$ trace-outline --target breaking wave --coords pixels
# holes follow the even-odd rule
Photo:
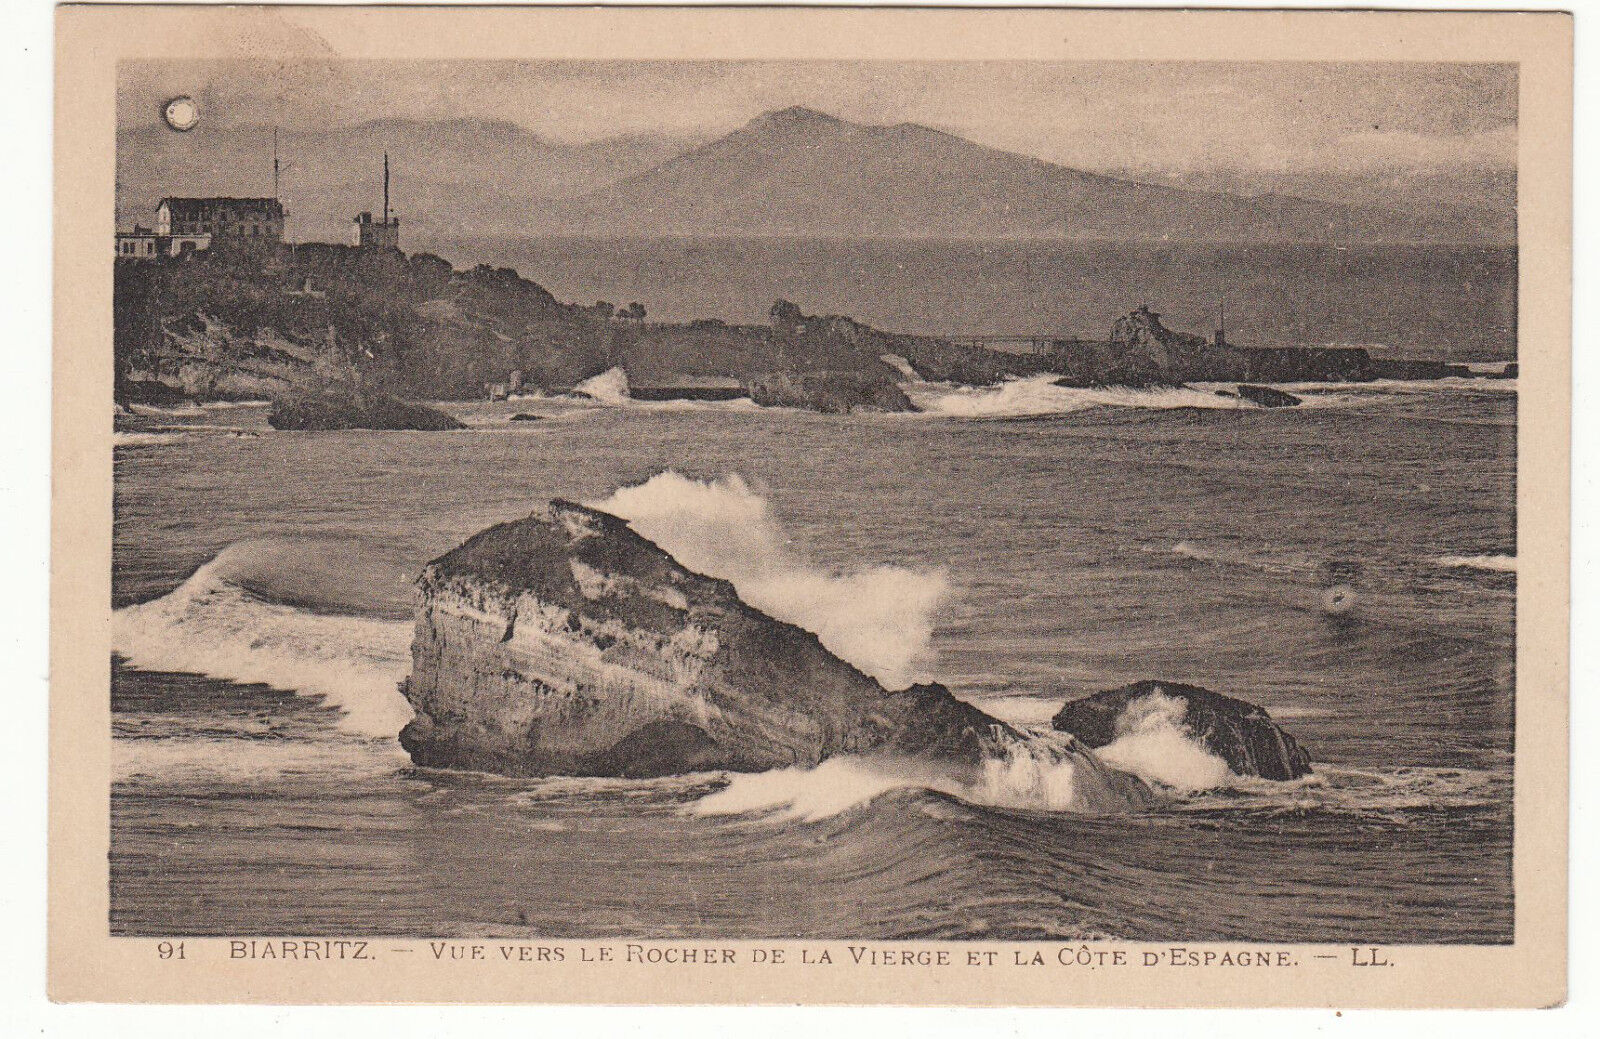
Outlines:
[[[932,658],[933,615],[950,590],[943,570],[917,570],[896,566],[878,566],[841,574],[815,567],[792,550],[789,538],[766,501],[735,474],[713,481],[697,481],[667,470],[641,484],[620,489],[593,506],[628,520],[631,526],[693,571],[731,581],[741,598],[769,615],[812,631],[830,651],[892,688],[902,688],[924,676]]]
[[[1436,558],[1437,565],[1446,568],[1462,568],[1498,572],[1516,573],[1517,569],[1517,560],[1515,555],[1505,554],[1483,554],[1470,556],[1450,555]]]
[[[1155,691],[1128,704],[1116,722],[1117,738],[1096,752],[1100,759],[1111,766],[1179,791],[1194,792],[1232,785],[1235,777],[1227,763],[1194,738],[1184,721],[1186,706],[1184,701]]]
[[[1106,773],[1087,749],[1061,733],[1037,732],[1022,740],[1007,740],[987,755],[977,769],[962,772],[938,763],[907,758],[844,756],[831,758],[812,768],[793,767],[758,773],[730,775],[727,785],[687,806],[685,813],[696,817],[754,815],[778,822],[814,822],[837,815],[897,789],[933,791],[976,805],[1017,810],[1106,814],[1144,807],[1147,800]]]
[[[1195,793],[1173,802],[1169,807],[1179,812],[1256,812],[1277,817],[1319,813],[1401,823],[1407,813],[1470,809],[1506,803],[1507,780],[1483,769],[1403,766],[1383,769],[1318,764],[1314,773],[1291,782],[1241,779],[1228,786]]]
[[[1079,388],[1056,386],[1057,374],[1013,378],[989,387],[972,387],[912,380],[901,384],[908,396],[924,413],[935,416],[970,418],[1016,418],[1070,413],[1097,407],[1116,407],[1164,410],[1187,408],[1215,410],[1265,410],[1259,405],[1236,395],[1237,384],[1199,382],[1180,387],[1145,389],[1122,387]],[[1516,392],[1516,379],[1502,380],[1454,377],[1434,380],[1379,380],[1349,383],[1273,383],[1267,385],[1300,397],[1299,411],[1371,405],[1413,394],[1446,391]]]
[[[991,387],[968,387],[929,383],[903,384],[903,390],[924,413],[938,416],[976,418],[1022,417],[1068,413],[1101,406],[1114,406],[1161,409],[1188,408],[1223,409],[1256,409],[1257,405],[1236,397],[1222,396],[1212,391],[1185,387],[1144,390],[1128,388],[1070,388],[1056,385],[1057,375],[1047,374],[1009,380]]]
[[[614,405],[623,405],[630,402],[629,390],[630,386],[626,372],[620,367],[612,367],[606,371],[576,384],[571,393],[590,398],[600,403]]]
[[[182,439],[182,434],[169,432],[117,431],[113,435],[113,442],[115,446],[129,447],[134,446],[150,446],[177,442]]]
[[[112,740],[112,780],[177,787],[198,782],[246,786],[266,781],[277,782],[300,780],[320,785],[333,780],[344,783],[387,776],[409,764],[409,758],[393,739],[361,739],[348,737],[341,740],[267,740],[232,738],[170,738],[152,739],[124,738]]]
[[[626,371],[620,367],[614,367],[575,385],[571,394],[608,407],[623,407],[654,412],[667,411],[738,411],[743,412],[767,410],[760,407],[747,397],[740,397],[730,400],[695,400],[691,399],[635,400],[631,393],[631,385]]]
[[[311,610],[267,597],[273,569],[300,555],[305,546],[257,541],[237,543],[217,555],[169,595],[114,612],[111,647],[137,669],[185,672],[242,683],[260,683],[321,698],[342,712],[341,728],[369,736],[394,736],[413,714],[397,687],[409,670],[412,625],[404,620]]]

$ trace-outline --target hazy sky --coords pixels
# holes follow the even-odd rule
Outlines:
[[[732,129],[766,110],[801,104],[860,122],[920,122],[990,145],[1080,167],[1176,174],[1220,170],[1407,174],[1512,169],[1516,161],[1516,70],[1506,65],[1249,63],[825,62],[666,63],[662,62],[340,62],[295,63],[137,62],[122,65],[119,114],[123,126],[151,124],[166,98],[187,93],[201,101],[202,119],[229,125],[277,125],[304,130],[388,117],[504,119],[551,138],[574,141],[633,134],[706,137]]]

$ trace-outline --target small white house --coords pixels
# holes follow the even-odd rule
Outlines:
[[[153,259],[160,250],[159,236],[151,229],[136,225],[132,231],[118,231],[115,236],[115,256],[120,259]]]

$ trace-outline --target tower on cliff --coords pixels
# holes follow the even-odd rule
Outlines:
[[[354,219],[357,230],[357,245],[363,249],[399,249],[399,216],[391,216],[390,205],[390,181],[389,158],[385,151],[383,162],[383,205],[381,221],[374,221],[370,211],[362,211]]]

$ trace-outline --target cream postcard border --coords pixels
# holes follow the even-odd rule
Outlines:
[[[1567,946],[1568,652],[1572,135],[1572,20],[1560,13],[818,8],[197,7],[63,6],[57,14],[50,758],[49,992],[58,1001],[266,1003],[755,1003],[972,1005],[1441,1007],[1553,1005],[1565,999]],[[157,939],[108,936],[112,442],[111,288],[117,62],[127,59],[228,59],[439,59],[1356,60],[1510,62],[1519,63],[1519,350],[1517,667],[1514,855],[1515,943],[1503,946],[1388,946],[1367,954],[1347,946],[1145,943],[701,941],[640,944],[735,949],[736,964],[684,966],[581,962],[578,950],[625,942],[566,940],[567,962],[535,965],[501,958],[494,940],[484,961],[435,962],[425,940],[370,941],[371,960],[300,961],[233,959],[227,939],[186,939],[183,959],[160,958]],[[1171,946],[1284,954],[1293,967],[1138,967],[1142,953]],[[951,966],[856,967],[847,947],[947,950]],[[802,948],[833,950],[829,967],[800,964]],[[755,949],[786,949],[784,964],[753,963]],[[997,966],[968,966],[967,952],[993,950]],[[1038,951],[1046,967],[1012,964]]]

